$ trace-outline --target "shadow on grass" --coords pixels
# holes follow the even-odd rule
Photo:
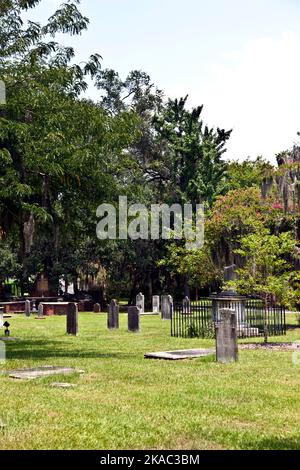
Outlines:
[[[10,344],[7,350],[7,360],[26,359],[35,359],[37,360],[51,358],[71,358],[96,359],[98,358],[103,359],[122,359],[132,357],[132,355],[119,352],[104,353],[96,349],[86,349],[88,350],[74,348],[72,344],[61,341],[37,341],[29,341],[31,342],[22,341]]]
[[[275,437],[262,439],[262,440],[258,442],[258,446],[259,447],[255,446],[255,449],[260,450],[299,450],[300,446],[300,436],[298,436],[293,439],[289,438],[280,438]]]

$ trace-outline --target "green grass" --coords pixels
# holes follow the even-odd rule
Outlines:
[[[141,334],[129,334],[126,330],[126,315],[121,315],[121,328],[119,332],[106,331],[106,315],[80,314],[80,334],[77,338],[65,336],[65,317],[52,317],[42,322],[18,316],[10,320],[12,336],[20,337],[21,342],[7,344],[8,361],[0,366],[4,370],[44,365],[71,366],[86,370],[83,376],[57,377],[27,382],[13,380],[4,374],[0,375],[1,404],[0,413],[0,449],[300,449],[300,443],[300,366],[293,365],[291,352],[241,350],[239,363],[226,366],[215,363],[213,359],[172,362],[144,360],[144,352],[187,348],[210,347],[215,343],[209,340],[186,340],[171,338],[169,331],[170,325],[156,317],[143,317]],[[53,389],[50,384],[58,381],[68,381],[78,385],[73,389]],[[294,329],[279,341],[292,341],[300,339],[300,330]]]

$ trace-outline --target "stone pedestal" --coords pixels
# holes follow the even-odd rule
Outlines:
[[[140,314],[141,312],[139,308],[137,307],[129,307],[128,312],[128,331],[136,333],[140,331]]]
[[[69,303],[68,305],[67,314],[67,334],[75,336],[77,336],[78,332],[78,308],[77,304],[73,303]]]
[[[119,329],[119,307],[116,300],[112,300],[112,301],[108,308],[108,329],[112,329],[111,330],[115,329]]]
[[[236,362],[238,361],[238,350],[237,327],[237,318],[235,310],[231,309],[220,309],[220,321],[216,325],[216,349],[217,361],[224,364]]]

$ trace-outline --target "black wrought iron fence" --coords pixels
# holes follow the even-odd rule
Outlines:
[[[237,316],[238,338],[245,338],[271,336],[280,336],[286,334],[286,312],[283,306],[275,304],[266,305],[261,299],[251,299],[239,297],[233,298],[212,298],[202,299],[198,301],[192,302],[185,301],[180,303],[175,303],[171,320],[171,334],[173,337],[190,338],[215,338],[215,326],[220,320],[220,309],[229,308],[235,310]]]

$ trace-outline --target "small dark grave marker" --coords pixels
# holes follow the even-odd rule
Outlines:
[[[73,303],[69,303],[68,305],[67,314],[67,334],[70,335],[77,336],[78,332],[78,308],[77,304]]]
[[[97,304],[94,304],[94,313],[100,313],[101,311],[101,307],[99,303],[95,303]]]
[[[129,307],[128,312],[128,331],[131,332],[135,332],[135,333],[140,331],[140,309],[137,307]]]
[[[111,330],[115,329],[119,329],[119,307],[116,300],[112,300],[110,305],[108,307],[108,329],[112,329]]]

